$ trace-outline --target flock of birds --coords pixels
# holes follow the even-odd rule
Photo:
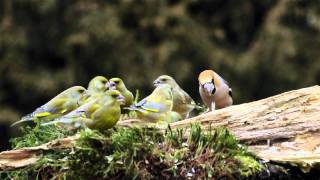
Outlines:
[[[113,78],[109,80],[102,76],[96,76],[90,81],[87,89],[80,86],[74,86],[62,92],[45,104],[38,108],[33,112],[23,117],[12,125],[13,126],[22,122],[31,121],[40,121],[41,125],[60,124],[70,125],[73,127],[87,127],[92,129],[103,130],[111,128],[116,125],[121,116],[121,112],[130,111],[135,111],[138,118],[148,122],[158,123],[159,122],[166,122],[168,123],[178,121],[189,117],[190,112],[197,106],[193,99],[181,88],[173,78],[167,75],[161,75],[153,83],[155,88],[151,94],[135,104],[134,101],[134,96],[126,87],[121,78]],[[211,70],[205,70],[199,74],[198,80],[199,82],[199,92],[203,102],[208,107],[208,111],[219,109],[232,105],[232,91],[227,82],[215,72]]]

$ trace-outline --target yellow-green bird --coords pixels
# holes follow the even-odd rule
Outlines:
[[[183,118],[187,118],[189,117],[189,113],[196,107],[196,103],[194,101],[190,96],[190,95],[185,92],[177,83],[171,76],[165,75],[160,75],[153,83],[155,87],[156,85],[156,87],[163,84],[166,84],[171,86],[173,90],[173,106],[172,110],[178,112],[181,116]]]
[[[92,79],[91,80],[88,85],[88,93],[92,96],[94,96],[98,94],[103,93],[108,89],[108,79],[106,77],[102,76],[97,76]]]
[[[127,89],[122,79],[118,78],[111,78],[109,81],[109,88],[112,89],[118,90],[124,97],[125,99],[124,107],[128,107],[133,104],[134,98],[133,94]]]
[[[101,98],[101,96],[104,96],[106,90],[108,90],[108,79],[106,77],[102,76],[95,76],[95,77],[91,79],[88,85],[87,91],[90,96],[88,99],[81,104],[79,105],[82,105],[95,99]]]
[[[171,111],[172,109],[173,103],[172,98],[172,88],[168,85],[163,84],[165,85],[161,85],[157,86],[151,94],[136,104],[131,106],[125,109],[127,109],[136,111],[138,118],[145,120],[149,122],[154,122],[169,121],[167,113]]]
[[[175,122],[182,120],[182,116],[178,113],[174,111],[170,111],[166,113],[164,118],[166,122],[170,123]]]
[[[77,127],[82,126],[87,127],[91,129],[96,129],[102,131],[113,127],[117,123],[120,118],[121,112],[120,105],[124,102],[124,98],[119,91],[115,90],[106,90],[105,95],[84,104],[77,109],[64,116],[53,121],[47,123],[43,123],[42,125],[57,124],[59,123],[73,125],[71,126]]]
[[[80,86],[74,86],[62,92],[45,104],[38,108],[33,112],[32,113],[25,116],[20,120],[12,124],[11,126],[14,126],[22,122],[31,121],[36,119],[45,120],[49,120],[63,115],[79,107],[89,96],[85,88]]]

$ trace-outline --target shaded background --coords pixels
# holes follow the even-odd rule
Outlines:
[[[319,84],[320,80],[320,1],[286,0],[279,1],[271,0],[250,0],[246,1],[230,0],[160,0],[139,0],[135,1],[125,0],[67,0],[1,0],[0,6],[0,150],[8,149],[8,138],[15,135],[16,128],[9,128],[10,124],[18,119],[24,114],[32,112],[35,108],[43,104],[59,92],[73,85],[87,86],[88,81],[96,75],[103,75],[109,78],[116,76],[122,77],[131,91],[139,89],[144,97],[152,91],[152,82],[158,75],[168,74],[174,77],[178,82],[195,100],[199,101],[197,77],[198,73],[207,68],[213,69],[223,76],[231,84],[236,104],[252,101],[293,89]]]

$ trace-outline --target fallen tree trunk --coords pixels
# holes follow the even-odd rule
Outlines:
[[[199,123],[203,129],[208,129],[222,126],[226,127],[241,141],[248,144],[250,150],[259,156],[261,159],[285,163],[289,163],[300,166],[307,171],[312,167],[320,162],[320,86],[313,86],[313,87],[292,91],[257,101],[233,106],[223,109],[203,114],[192,118],[170,124],[172,128],[188,128],[191,123]],[[22,167],[34,163],[40,156],[42,151],[52,148],[72,148],[72,142],[78,137],[74,136],[60,140],[57,140],[38,147],[7,151],[0,153],[0,169],[12,169]],[[136,124],[139,120],[130,120],[120,123],[120,125]]]
[[[320,86],[313,86],[313,87],[292,91],[257,101],[249,103],[234,106],[205,114],[182,121],[171,124],[172,128],[185,127],[192,123],[200,123],[203,128],[207,129],[211,127],[225,126],[241,141],[249,145],[249,149],[258,155],[261,159],[294,164],[304,168],[302,169],[307,171],[316,164],[320,163]]]

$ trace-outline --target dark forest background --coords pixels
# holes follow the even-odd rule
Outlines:
[[[1,0],[0,6],[0,149],[8,149],[8,137],[15,135],[16,128],[9,128],[10,124],[44,103],[61,91],[73,85],[87,86],[88,81],[96,75],[103,75],[109,78],[117,76],[123,78],[129,89],[134,91],[138,88],[143,96],[149,94],[153,88],[151,83],[158,75],[165,74],[173,76],[182,87],[196,100],[200,102],[197,79],[198,73],[205,69],[213,69],[229,81],[234,93],[235,104],[256,100],[289,90],[320,84],[320,1],[288,0],[249,0],[245,1],[231,0],[144,0],[89,0]]]

